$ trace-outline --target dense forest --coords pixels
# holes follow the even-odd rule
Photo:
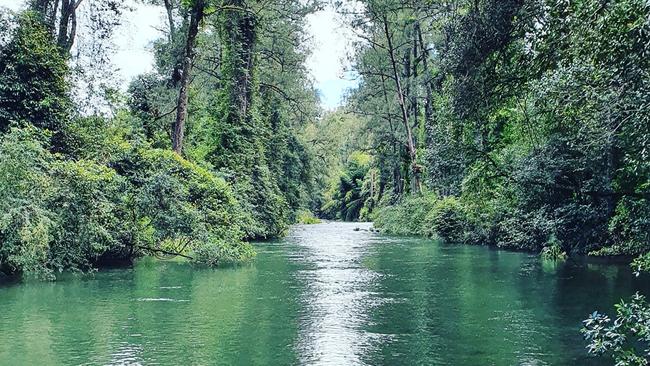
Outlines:
[[[110,38],[128,8],[122,1],[31,0],[21,13],[2,13],[3,34],[0,43],[0,206],[0,270],[6,274],[33,273],[50,277],[62,269],[87,270],[103,263],[133,259],[144,254],[179,255],[210,264],[245,261],[255,255],[247,241],[281,236],[292,222],[327,219],[375,221],[377,227],[388,233],[434,235],[444,240],[540,252],[557,257],[579,254],[639,256],[650,250],[650,56],[650,7],[645,1],[444,1],[408,2],[388,0],[339,3],[175,0],[147,1],[166,10],[165,36],[154,42],[155,70],[132,80],[126,94],[113,86],[109,67]],[[337,111],[323,112],[305,62],[310,50],[304,18],[325,6],[333,6],[355,35],[349,65],[359,82]]]
[[[106,67],[111,35],[119,24],[126,6],[119,0],[88,1],[34,0],[20,14],[3,13],[3,37],[0,50],[0,206],[0,271],[7,273],[33,273],[51,278],[58,270],[88,270],[104,263],[128,260],[143,255],[182,255],[200,263],[214,264],[245,261],[255,255],[247,240],[281,236],[301,208],[309,207],[312,171],[311,163],[298,129],[317,116],[317,98],[304,66],[304,15],[314,10],[315,4],[228,1],[220,3],[205,1],[159,1],[168,15],[165,35],[155,43],[155,71],[133,79],[125,96],[110,84],[110,68]],[[84,29],[91,42],[75,43]],[[77,18],[83,18],[87,26],[77,32]]]
[[[485,1],[406,3],[391,1],[366,1],[362,11],[342,8],[360,39],[354,50],[353,66],[360,78],[360,86],[349,94],[347,109],[363,121],[363,133],[371,135],[358,149],[372,154],[368,168],[362,169],[351,154],[346,174],[332,195],[336,215],[341,218],[366,217],[366,210],[374,211],[376,225],[386,231],[403,234],[436,234],[445,240],[535,251],[551,248],[567,254],[638,255],[650,249],[650,160],[648,154],[650,145],[650,7],[643,1],[593,1]]]

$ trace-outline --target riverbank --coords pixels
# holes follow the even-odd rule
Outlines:
[[[568,234],[548,222],[538,218],[529,218],[523,217],[514,219],[507,215],[481,205],[471,204],[452,196],[441,198],[432,194],[421,195],[403,198],[398,204],[379,207],[373,215],[375,226],[381,233],[399,235],[411,235],[436,238],[448,242],[492,247],[510,250],[541,254],[554,258],[564,258],[568,256],[586,256],[619,262],[628,263],[641,254],[641,248],[621,249],[625,247],[616,243],[616,238],[607,238],[587,246],[573,242]],[[576,231],[580,231],[579,226],[571,229],[574,236]]]

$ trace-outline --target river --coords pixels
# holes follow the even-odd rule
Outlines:
[[[559,264],[541,261],[538,256],[474,246],[449,245],[426,239],[385,236],[368,231],[370,224],[330,223],[293,227],[286,239],[256,244],[258,255],[253,264],[227,269],[198,268],[185,263],[141,260],[134,267],[99,271],[91,276],[68,276],[57,282],[29,282],[0,286],[0,365],[425,365],[607,365],[613,362],[587,357],[579,330],[582,320],[595,309],[612,313],[613,304],[637,291],[650,295],[650,282],[647,277],[635,278],[627,265],[571,261]]]

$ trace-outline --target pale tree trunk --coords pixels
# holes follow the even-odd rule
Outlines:
[[[173,11],[174,7],[172,1],[173,0],[164,0],[164,5],[165,7],[168,20],[169,29],[170,33],[169,36],[169,40],[172,44],[174,42],[175,32],[176,34],[176,29],[173,15]]]
[[[433,98],[432,85],[432,81],[425,79],[426,100],[425,101],[425,125],[430,126],[432,122],[433,114],[432,100]],[[423,70],[425,78],[429,78],[428,59],[428,50],[425,45],[423,39],[422,33],[420,27],[419,22],[415,22],[415,30],[419,41],[423,66]]]
[[[411,182],[412,192],[415,193],[419,192],[421,188],[420,177],[420,170],[417,164],[417,152],[414,141],[412,130],[409,122],[407,106],[406,105],[404,92],[402,86],[397,64],[395,57],[395,52],[392,41],[392,38],[389,30],[387,18],[384,15],[383,20],[384,31],[388,44],[388,51],[393,73],[394,80],[396,85],[398,101],[400,107],[403,124],[406,130],[407,138],[407,147],[410,159],[412,176]]]

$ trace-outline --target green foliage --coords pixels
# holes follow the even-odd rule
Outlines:
[[[307,14],[315,8],[311,4],[263,5],[255,2],[233,1],[200,27],[189,91],[189,111],[184,158],[170,151],[170,127],[175,111],[188,24],[176,25],[189,3],[172,2],[169,37],[155,42],[156,71],[134,79],[126,98],[129,110],[113,109],[107,116],[89,115],[88,110],[74,109],[67,80],[72,79],[66,56],[75,36],[73,28],[58,35],[46,4],[34,4],[37,13],[25,12],[14,18],[3,17],[0,21],[10,31],[0,37],[0,183],[0,209],[0,271],[10,274],[33,273],[50,278],[59,270],[90,270],[108,261],[133,259],[144,254],[166,257],[180,255],[208,265],[242,262],[254,257],[252,246],[242,241],[246,238],[266,238],[282,235],[299,212],[309,205],[312,194],[311,153],[297,133],[308,119],[317,116],[317,100],[304,65],[307,53],[298,34],[303,31],[304,18],[284,15]],[[110,25],[99,24],[96,42],[110,36]],[[118,16],[122,8],[111,2],[110,7]],[[206,14],[216,11],[210,4]],[[101,56],[104,49],[92,50]],[[259,35],[259,29],[272,30]]]
[[[0,236],[2,243],[0,250],[0,270],[10,273],[24,272],[52,278],[54,272],[66,269],[83,270],[91,268],[92,264],[103,254],[121,248],[120,237],[123,233],[120,207],[125,181],[112,170],[89,161],[65,161],[47,151],[44,146],[43,134],[32,128],[20,129],[14,128],[2,137],[0,151],[4,159],[0,162],[1,208],[4,213],[0,222]]]
[[[0,270],[7,273],[26,273],[53,279],[55,273],[65,270],[90,270],[102,261],[134,258],[144,253],[161,255],[165,252],[184,254],[202,263],[215,264],[249,260],[253,254],[251,245],[240,241],[243,235],[240,225],[243,215],[231,189],[224,180],[169,151],[146,148],[146,144],[134,149],[135,142],[121,139],[112,134],[116,130],[106,129],[107,135],[96,135],[95,144],[105,147],[106,156],[96,156],[93,144],[79,150],[97,160],[67,160],[62,155],[50,153],[45,147],[47,135],[32,127],[22,129],[13,128],[0,139],[0,203],[3,214],[0,218]],[[83,122],[76,125],[77,137],[86,136],[96,129],[96,124]]]
[[[554,260],[552,261],[564,260],[567,258],[567,254],[562,250],[561,243],[555,235],[551,235],[546,245],[542,250],[541,257],[546,260]]]
[[[320,209],[323,217],[331,219],[335,218],[346,221],[354,221],[368,218],[378,199],[379,194],[377,169],[371,169],[372,157],[371,155],[358,151],[353,151],[348,158],[344,170],[330,186],[329,193],[325,198],[325,202]]]
[[[629,302],[622,301],[615,306],[617,317],[613,321],[606,315],[596,312],[592,313],[588,319],[584,320],[584,326],[581,330],[585,338],[590,343],[587,347],[589,353],[595,355],[610,355],[619,366],[642,366],[647,365],[650,358],[650,306],[643,296],[636,293]]]
[[[425,221],[427,217],[433,210],[438,200],[436,196],[432,194],[422,194],[424,195],[407,197],[403,198],[399,205],[393,205],[381,207],[376,213],[374,223],[375,227],[386,233],[400,235],[420,235],[432,233],[429,231],[425,232]]]
[[[650,252],[648,252],[643,255],[639,256],[633,261],[631,265],[634,270],[636,275],[638,276],[641,272],[650,272]]]
[[[466,218],[464,214],[464,209],[461,203],[453,196],[448,196],[436,201],[430,212],[426,216],[423,223],[424,227],[424,232],[430,236],[435,235],[446,241],[459,243],[463,241],[465,233]]]
[[[58,131],[64,126],[70,113],[71,104],[67,94],[69,87],[66,79],[68,75],[68,67],[65,59],[61,56],[55,41],[35,13],[25,12],[18,16],[16,25],[6,45],[0,45],[0,132],[6,132],[11,124],[21,125],[30,124],[53,131]]]
[[[593,254],[606,255],[618,255],[622,254],[635,255],[640,254],[648,250],[648,244],[650,241],[650,204],[647,199],[624,198],[619,201],[614,214],[609,223],[609,231],[614,243],[611,247],[604,248]]]
[[[0,171],[0,197],[5,197],[1,230],[0,267],[3,271],[52,273],[63,269],[88,269],[105,260],[175,252],[209,264],[243,260],[252,254],[244,239],[281,236],[293,221],[314,221],[304,210],[310,209],[320,217],[350,221],[376,219],[377,226],[390,233],[435,235],[445,240],[537,251],[556,257],[566,254],[641,255],[650,249],[649,176],[650,31],[649,26],[650,5],[641,0],[556,2],[551,0],[529,1],[463,0],[451,7],[443,2],[363,1],[363,22],[355,9],[350,23],[364,38],[355,42],[352,63],[361,80],[343,109],[318,118],[317,98],[304,63],[307,58],[305,19],[319,4],[293,2],[289,4],[234,0],[221,4],[206,4],[206,20],[199,26],[188,92],[186,138],[181,156],[168,151],[186,43],[189,38],[188,22],[175,24],[194,1],[172,2],[168,37],[154,42],[156,70],[135,79],[128,89],[128,110],[113,110],[110,119],[74,110],[69,94],[70,69],[43,16],[25,12],[10,21],[0,20],[9,31],[0,36],[0,128],[3,153]]]
[[[306,6],[294,3],[278,7],[274,4],[262,7],[257,2],[231,1],[204,23],[197,40],[195,66],[192,72],[194,81],[190,86],[189,103],[184,156],[223,177],[232,186],[243,213],[240,224],[247,238],[268,238],[282,235],[295,218],[295,213],[307,206],[311,182],[310,156],[296,132],[307,117],[315,115],[316,103],[315,94],[307,80],[307,74],[303,64],[306,54],[301,45],[302,19],[278,15],[288,11],[293,14],[309,11]],[[154,73],[141,76],[130,85],[130,112],[141,121],[147,139],[155,147],[168,148],[170,118],[165,112],[174,110],[176,98],[183,44],[187,30],[180,26],[170,38],[156,41],[156,69]],[[273,31],[260,33],[260,29]]]
[[[308,155],[312,160],[310,164],[312,181],[308,199],[309,206],[317,215],[331,219],[336,218],[341,206],[339,202],[334,201],[333,196],[338,190],[341,177],[347,169],[348,159],[354,152],[366,148],[363,131],[364,121],[356,116],[337,111],[325,114],[322,118],[313,121],[305,125],[302,129],[300,139]],[[377,169],[375,168],[372,173],[366,175],[364,180],[366,191],[378,187]],[[362,220],[368,219],[369,210],[367,206],[361,208],[359,215]],[[375,196],[379,197],[378,189]]]
[[[227,265],[240,264],[251,260],[255,257],[256,253],[253,248],[253,246],[248,243],[239,241],[234,244],[231,242],[227,242],[220,239],[211,238],[208,242],[196,247],[192,253],[194,261],[199,264],[210,266]]]
[[[434,1],[424,6],[386,0],[364,2],[370,23],[351,19],[352,26],[360,29],[369,41],[359,43],[353,58],[362,80],[348,102],[348,108],[364,117],[373,148],[374,168],[379,169],[381,192],[393,192],[382,202],[408,206],[410,160],[404,143],[406,131],[401,120],[400,89],[391,81],[399,76],[415,138],[425,188],[440,197],[454,196],[463,208],[448,210],[459,215],[452,220],[462,222],[450,240],[538,252],[547,247],[568,254],[635,255],[647,252],[650,244],[648,220],[650,118],[644,111],[650,100],[650,51],[649,4],[639,0],[608,2],[589,0],[558,3],[554,1],[461,1],[451,8]],[[412,208],[382,209],[378,221],[407,223],[405,217]],[[395,225],[395,231],[416,233],[420,230]],[[433,213],[425,235],[436,232]]]
[[[428,193],[417,196],[406,197],[397,205],[392,205],[381,207],[375,216],[375,226],[383,232],[401,235],[419,235],[434,236],[449,242],[462,242],[467,234],[465,228],[469,225],[464,206],[455,197],[438,198],[435,194]]]
[[[296,222],[300,224],[305,224],[309,225],[313,224],[317,224],[321,223],[321,220],[314,216],[310,211],[302,210],[297,213],[296,218]]]
[[[130,172],[129,177],[137,188],[134,193],[133,203],[137,220],[146,222],[145,232],[149,227],[154,234],[151,244],[167,243],[172,244],[177,248],[183,248],[179,252],[191,251],[213,241],[224,241],[236,247],[243,235],[238,225],[242,218],[233,194],[225,181],[168,150],[142,150],[137,159],[139,165],[135,171]]]

